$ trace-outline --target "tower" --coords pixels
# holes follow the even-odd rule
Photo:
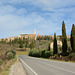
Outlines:
[[[36,39],[36,28],[34,31],[35,37],[35,41]]]
[[[39,38],[39,34],[38,32],[38,36]]]
[[[34,31],[34,34],[36,34],[36,28]]]

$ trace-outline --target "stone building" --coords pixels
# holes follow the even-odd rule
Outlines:
[[[58,40],[57,41],[58,48],[61,47],[62,47],[62,41]],[[53,49],[53,41],[50,45],[51,49],[52,51]]]
[[[13,37],[11,37],[7,38],[8,43],[10,40],[12,41],[17,38],[19,37],[17,36]]]
[[[37,37],[43,37],[47,36],[53,39],[53,36],[51,35],[39,35],[39,32]]]
[[[19,38],[23,39],[24,38],[29,38],[31,40],[36,40],[36,30],[34,30],[34,34],[21,34],[20,33]]]
[[[23,39],[24,38],[28,38],[32,40],[36,40],[36,34],[21,34],[20,33],[19,38]]]

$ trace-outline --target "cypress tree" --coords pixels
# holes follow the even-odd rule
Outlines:
[[[48,46],[48,51],[50,51],[50,42]]]
[[[67,52],[67,42],[66,31],[65,24],[63,20],[62,25],[62,50],[63,54]]]
[[[58,54],[58,49],[57,44],[56,33],[54,33],[54,38],[53,49],[53,51],[54,49],[53,54]]]
[[[71,43],[72,51],[75,52],[75,27],[73,23],[71,33],[71,40],[70,38]]]

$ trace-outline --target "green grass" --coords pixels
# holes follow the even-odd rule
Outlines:
[[[25,51],[16,51],[16,55],[28,55],[29,50]]]

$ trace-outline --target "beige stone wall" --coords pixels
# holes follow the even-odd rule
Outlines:
[[[11,40],[12,41],[17,38],[19,37],[17,36],[15,37],[11,37],[7,38],[8,42]]]
[[[36,40],[36,34],[23,34],[19,35],[20,36],[18,37],[23,39],[23,37],[26,38],[32,39]]]
[[[57,45],[62,47],[62,41],[57,40]],[[53,41],[50,45],[51,49],[52,51],[53,49]]]

